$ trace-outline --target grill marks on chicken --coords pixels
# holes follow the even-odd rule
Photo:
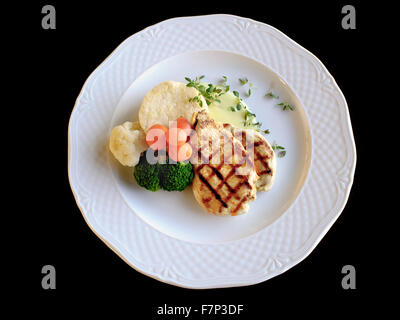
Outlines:
[[[195,177],[193,181],[193,190],[196,201],[208,211],[217,215],[235,215],[246,213],[249,208],[249,202],[256,198],[256,188],[255,184],[258,178],[254,164],[240,141],[235,138],[230,131],[225,129],[221,124],[214,122],[205,112],[198,114],[197,124],[195,128],[197,135],[197,140],[194,144],[198,151],[194,153],[197,158],[191,160],[195,167]]]
[[[276,157],[274,151],[271,146],[262,134],[250,129],[244,130],[236,128],[228,124],[223,124],[224,128],[231,131],[232,135],[240,141],[255,165],[256,172],[259,177],[256,183],[258,191],[267,191],[271,189],[275,178],[276,166]]]
[[[253,199],[248,191],[253,188],[249,182],[247,177],[238,178],[235,174],[235,167],[219,165],[218,168],[208,164],[202,164],[196,169],[196,173],[203,184],[200,189],[202,195],[201,198],[203,205],[207,210],[211,210],[215,214],[220,213],[224,213],[222,208],[228,209],[231,215],[235,215],[242,211],[242,205],[248,201]]]

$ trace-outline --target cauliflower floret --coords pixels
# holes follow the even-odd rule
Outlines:
[[[121,125],[114,127],[111,133],[109,143],[109,147],[111,151],[114,156],[122,165],[127,166],[133,167],[139,162],[140,154],[148,148],[145,138],[145,134],[140,126],[139,122],[129,122],[127,121]]]

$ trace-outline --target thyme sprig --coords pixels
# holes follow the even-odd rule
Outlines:
[[[287,102],[281,102],[276,105],[283,107],[282,108],[282,110],[294,110],[294,106],[293,106],[286,101]],[[279,96],[275,95],[272,91],[270,91],[265,95],[268,97],[275,99],[279,99]]]
[[[277,99],[280,97],[276,95],[271,91],[269,92],[265,95],[271,98]]]
[[[246,77],[244,78],[240,78],[238,79],[242,86],[243,85],[244,85],[248,83],[248,79]]]
[[[284,157],[286,155],[286,151],[285,147],[278,145],[275,141],[272,146],[272,149],[277,152],[277,156],[280,158]]]
[[[245,78],[239,78],[238,80],[242,86],[243,86],[247,84],[248,84],[249,87],[247,92],[247,96],[250,97],[251,95],[251,87],[256,88],[257,88],[251,81],[250,83],[247,77],[243,77]]]
[[[207,104],[208,105],[209,105],[215,101],[216,102],[220,103],[221,101],[218,97],[225,93],[229,90],[229,86],[226,85],[222,86],[216,86],[210,83],[206,85],[200,82],[206,76],[202,75],[204,76],[197,77],[194,79],[190,79],[189,77],[185,77],[185,80],[189,82],[185,85],[188,87],[192,87],[197,89],[204,98]],[[190,98],[189,101],[196,101],[196,102],[200,101],[200,96],[195,96],[197,97]],[[225,80],[226,76],[224,79]]]
[[[198,96],[195,96],[191,98],[189,98],[189,102],[197,102],[202,108],[203,106],[203,102],[200,98],[200,95],[196,95]]]
[[[293,111],[294,109],[294,107],[287,102],[282,102],[277,105],[282,106],[282,110],[284,110],[289,109]]]
[[[247,108],[244,112],[244,120],[243,124],[245,127],[250,126],[255,126],[257,130],[258,129],[261,127],[261,123],[259,122],[254,122],[256,118],[256,115],[248,110]]]
[[[230,87],[227,83],[227,79],[228,80],[226,76],[222,76],[223,79],[222,82],[221,86],[224,87],[225,91],[225,92],[229,91]]]

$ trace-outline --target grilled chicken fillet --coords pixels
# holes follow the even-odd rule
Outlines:
[[[241,142],[234,137],[230,130],[225,129],[223,125],[212,120],[205,111],[201,111],[197,116],[197,121],[195,128],[197,135],[197,140],[193,142],[195,159],[191,159],[195,169],[195,175],[192,186],[195,197],[199,204],[209,212],[218,215],[239,215],[247,212],[249,208],[249,202],[253,201],[256,197],[256,182],[258,178],[253,160],[252,162]]]
[[[232,125],[226,123],[223,124],[224,128],[231,131],[231,132],[242,144],[255,164],[256,172],[259,177],[256,183],[257,189],[259,191],[269,191],[272,187],[275,178],[276,168],[276,157],[274,151],[271,146],[262,134],[252,129],[240,129],[232,126]]]

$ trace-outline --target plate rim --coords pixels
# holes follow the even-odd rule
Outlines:
[[[96,236],[120,257],[125,262],[138,272],[162,282],[184,288],[201,289],[229,287],[253,285],[267,280],[275,276],[284,272],[305,259],[315,248],[341,214],[348,200],[353,183],[357,159],[356,146],[347,102],[340,88],[333,77],[322,62],[312,53],[279,30],[269,24],[244,17],[228,14],[210,14],[208,15],[201,15],[177,17],[164,20],[149,26],[133,34],[120,43],[90,74],[84,83],[79,93],[70,116],[68,127],[68,180],[77,205],[86,223]],[[74,189],[71,177],[71,121],[84,92],[88,85],[93,79],[95,74],[105,67],[111,62],[111,58],[115,57],[127,44],[131,38],[170,21],[186,20],[194,18],[207,18],[209,17],[225,17],[238,19],[261,25],[264,25],[273,30],[280,36],[289,41],[290,44],[296,46],[315,60],[329,78],[339,95],[346,108],[345,112],[347,127],[349,135],[353,161],[345,167],[350,169],[349,179],[344,190],[344,195],[342,198],[341,205],[333,217],[325,216],[323,220],[328,219],[329,221],[322,230],[318,230],[318,224],[315,228],[312,233],[318,232],[318,236],[313,239],[312,243],[308,245],[307,250],[303,250],[301,256],[290,263],[286,264],[284,268],[274,272],[268,273],[265,277],[260,277],[256,280],[249,281],[250,279],[237,282],[218,283],[215,285],[210,284],[203,280],[204,285],[197,285],[175,281],[142,270],[129,261],[125,256],[106,239],[93,227],[82,206],[79,201],[77,193]],[[271,66],[266,66],[269,68],[288,83],[283,75],[278,72]],[[311,170],[313,161],[313,143],[311,146],[311,158],[308,170]],[[302,101],[294,88],[290,86],[293,91],[301,102]],[[305,184],[309,178],[308,173],[302,188],[303,189]],[[310,236],[305,243],[309,242],[313,237]],[[248,56],[247,57],[263,64],[265,64]],[[312,125],[309,121],[309,125],[312,133]],[[300,198],[302,191],[301,190],[298,196]],[[237,54],[243,54],[236,52],[231,52]],[[154,64],[147,67],[151,68]]]

